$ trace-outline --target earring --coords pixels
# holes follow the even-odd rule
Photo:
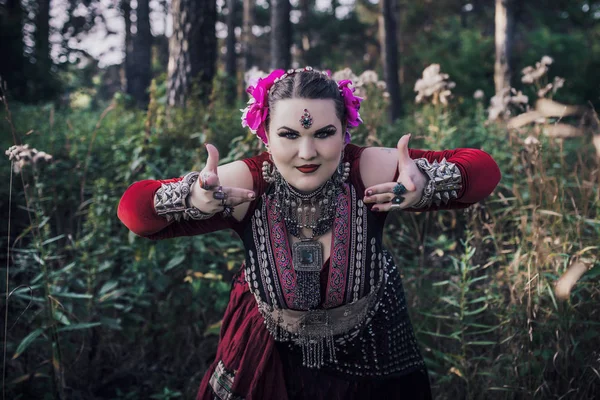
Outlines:
[[[342,150],[340,162],[337,169],[338,175],[337,179],[341,184],[345,183],[349,176],[350,172],[350,163],[348,162],[343,162],[345,154],[345,148],[342,149]]]
[[[340,183],[345,183],[347,180],[349,176],[350,172],[350,163],[348,162],[341,162],[338,166],[337,170],[338,174],[338,179]]]
[[[275,182],[277,173],[276,168],[267,161],[264,161],[262,167],[262,175],[265,182],[270,183],[268,184]]]

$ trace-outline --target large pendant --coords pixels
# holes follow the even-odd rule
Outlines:
[[[320,271],[322,267],[323,259],[323,254],[322,245],[319,241],[311,240],[306,240],[293,243],[292,248],[292,254],[293,264],[297,278],[295,302],[295,308],[307,310],[316,308],[320,303]]]

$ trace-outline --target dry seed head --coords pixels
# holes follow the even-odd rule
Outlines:
[[[423,70],[422,78],[417,80],[414,87],[414,91],[418,93],[414,101],[420,103],[426,100],[431,100],[435,102],[437,98],[443,104],[448,104],[448,99],[451,95],[450,89],[455,88],[455,83],[448,80],[450,75],[440,72],[440,64],[432,64]]]
[[[18,145],[12,146],[4,152],[8,156],[9,160],[13,162],[13,169],[15,173],[19,173],[25,166],[30,165],[35,166],[41,162],[50,162],[53,157],[45,152],[33,148],[29,148],[29,145],[26,144],[22,145]]]

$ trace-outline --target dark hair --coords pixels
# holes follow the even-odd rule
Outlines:
[[[332,99],[335,103],[336,115],[342,123],[342,128],[346,129],[346,112],[344,102],[336,82],[330,77],[318,71],[312,70],[305,70],[288,76],[274,84],[271,89],[268,97],[269,115],[266,121],[267,132],[270,124],[270,118],[278,100],[298,98],[311,99]]]

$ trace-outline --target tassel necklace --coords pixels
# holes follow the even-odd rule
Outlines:
[[[344,190],[344,184],[350,173],[350,163],[340,163],[334,175],[313,192],[307,194],[298,192],[284,179],[274,166],[272,166],[266,160],[263,164],[263,177],[267,183],[273,183],[273,190],[269,192],[285,223],[287,231],[301,241],[292,244],[292,260],[297,279],[295,300],[294,308],[308,310],[317,308],[321,302],[320,289],[320,273],[323,263],[323,248],[321,243],[316,239],[330,230],[333,224],[337,207],[337,198]],[[312,232],[309,237],[305,236],[301,230],[309,228]]]

